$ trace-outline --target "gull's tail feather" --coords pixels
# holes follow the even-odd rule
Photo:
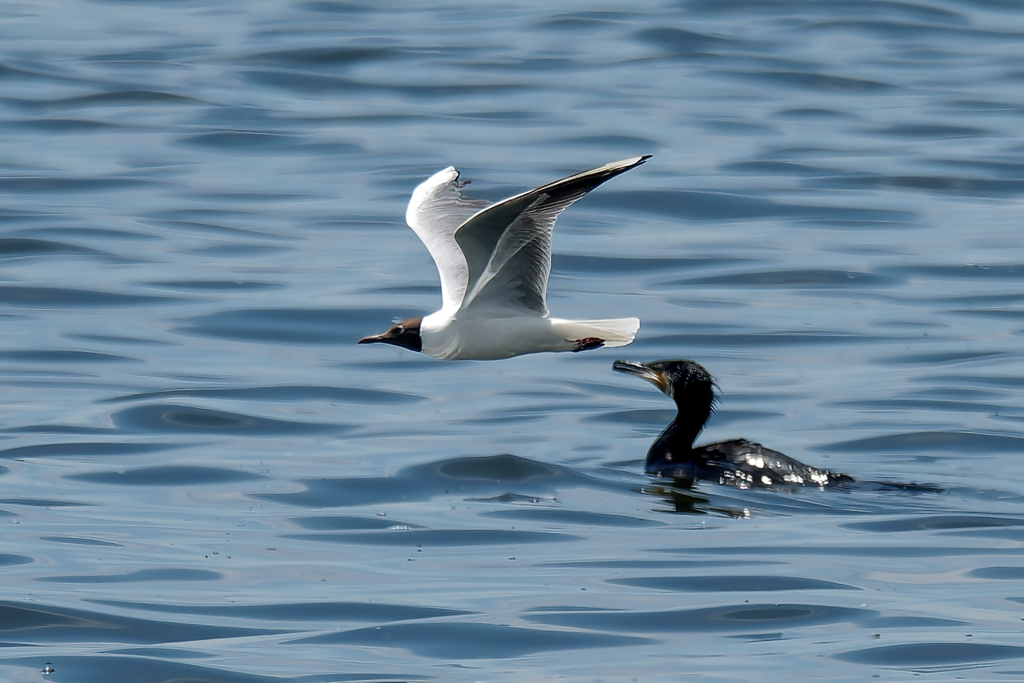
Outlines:
[[[568,339],[583,339],[594,338],[602,340],[604,347],[618,347],[630,344],[634,339],[640,327],[640,320],[636,318],[612,319],[580,321],[558,321],[555,328]]]

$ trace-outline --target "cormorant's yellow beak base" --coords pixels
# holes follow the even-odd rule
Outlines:
[[[644,364],[621,360],[618,360],[613,363],[613,370],[622,372],[640,377],[655,385],[660,390],[668,396],[670,387],[664,373],[659,369]]]

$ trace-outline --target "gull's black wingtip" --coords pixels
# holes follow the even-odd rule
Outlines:
[[[647,160],[654,156],[651,154],[644,154],[636,158],[628,168],[635,168],[646,163]]]
[[[653,154],[644,154],[637,157],[632,158],[618,163],[626,165],[626,169],[631,169],[644,164],[648,159],[652,158]]]
[[[612,167],[621,168],[628,170],[644,164],[648,160],[654,156],[651,154],[644,154],[638,156],[625,159],[607,164],[606,167]]]

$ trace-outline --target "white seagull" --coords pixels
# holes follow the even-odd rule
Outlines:
[[[570,176],[489,205],[487,201],[467,199],[460,193],[459,171],[451,166],[433,175],[414,190],[405,216],[408,224],[426,246],[440,273],[443,308],[425,317],[402,320],[382,334],[361,338],[359,344],[383,342],[447,360],[492,360],[539,352],[574,351],[623,346],[633,341],[641,322],[636,318],[578,321],[549,318],[545,294],[551,267],[551,241],[554,224],[562,211],[604,182],[647,161],[650,154],[616,162]]]

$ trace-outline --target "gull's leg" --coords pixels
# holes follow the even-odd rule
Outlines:
[[[588,350],[597,349],[604,346],[605,340],[595,337],[588,337],[573,341],[574,347],[571,351],[578,352]]]

